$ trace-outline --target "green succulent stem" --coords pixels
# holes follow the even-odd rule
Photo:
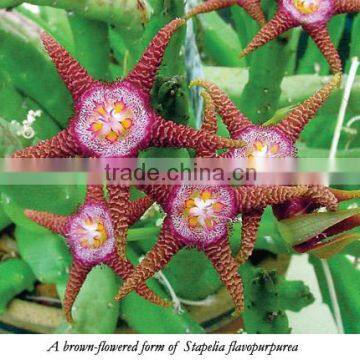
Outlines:
[[[115,1],[109,0],[47,0],[29,0],[25,1],[15,0],[0,0],[0,8],[12,8],[20,5],[25,2],[30,4],[42,6],[47,6],[64,9],[70,12],[74,12],[87,18],[93,20],[98,20],[116,25],[122,27],[126,27],[129,31],[133,31],[136,29],[141,29],[143,16],[141,9],[139,9],[139,2],[136,0],[119,0]],[[147,7],[142,11],[150,11]]]

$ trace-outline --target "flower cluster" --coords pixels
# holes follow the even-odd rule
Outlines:
[[[48,34],[41,35],[44,45],[74,100],[74,113],[66,129],[50,139],[16,152],[12,157],[33,158],[74,157],[121,158],[137,157],[139,151],[152,147],[182,147],[196,150],[196,157],[214,157],[218,149],[227,149],[221,157],[242,158],[296,157],[295,143],[304,128],[331,94],[332,90],[340,84],[342,65],[338,54],[330,40],[325,26],[331,17],[339,13],[359,11],[359,0],[280,0],[276,16],[267,23],[259,0],[209,0],[194,8],[182,19],[175,19],[161,29],[153,39],[135,67],[123,80],[107,83],[93,79],[81,65],[59,44]],[[104,198],[103,187],[99,185],[89,185],[85,202],[74,215],[63,216],[26,209],[25,214],[34,221],[66,238],[73,260],[63,306],[68,320],[72,320],[71,312],[72,306],[90,269],[101,264],[109,265],[125,282],[116,297],[118,301],[134,290],[150,301],[163,306],[169,305],[146,287],[145,281],[164,268],[175,254],[184,247],[196,248],[207,255],[232,297],[238,314],[244,310],[243,287],[237,268],[252,254],[262,213],[267,206],[272,206],[277,218],[291,217],[305,209],[309,212],[324,206],[330,211],[336,210],[339,201],[354,198],[354,194],[318,186],[262,186],[246,185],[240,186],[144,185],[138,186],[147,196],[134,202],[130,201],[129,186],[107,184],[108,199]],[[238,4],[263,27],[242,54],[246,55],[292,27],[300,25],[309,33],[325,56],[336,75],[315,94],[290,112],[279,124],[272,126],[255,126],[216,85],[204,80],[198,80],[191,84],[204,87],[205,110],[202,128],[198,130],[164,119],[151,107],[150,94],[166,48],[173,34],[190,18],[198,14],[227,7]],[[126,257],[126,237],[128,227],[137,221],[154,202],[158,202],[166,214],[158,241],[135,269]],[[232,224],[240,214],[243,222],[241,248],[236,258],[232,254],[228,239]],[[217,137],[217,112],[229,130],[230,138]],[[359,218],[353,218],[328,231],[332,233],[359,225]],[[316,246],[316,239],[310,239],[306,249]]]

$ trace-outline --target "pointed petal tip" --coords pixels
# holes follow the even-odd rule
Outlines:
[[[245,310],[244,305],[238,308],[235,308],[234,312],[230,315],[234,318],[237,318],[241,316],[243,314],[244,310]]]
[[[125,281],[122,286],[119,290],[117,294],[114,298],[115,301],[120,301],[128,295],[133,291],[135,291],[135,290],[132,286],[131,282],[129,282],[129,279],[133,279],[131,277],[126,280]]]
[[[170,300],[165,299],[161,298],[157,295],[155,293],[155,297],[153,296],[149,298],[144,298],[146,299],[152,303],[158,306],[166,308],[169,308],[174,306],[174,303]],[[144,297],[143,294],[142,296]]]
[[[258,20],[258,22],[261,28],[265,26],[267,23],[267,21],[265,17],[263,16],[262,18]]]
[[[351,200],[358,199],[360,198],[360,190],[346,190],[334,189],[330,188],[330,190],[335,196],[339,202]]]
[[[30,209],[24,209],[24,215],[28,218],[36,222],[35,218],[36,219],[38,217],[39,213],[38,211]]]
[[[250,52],[250,49],[249,51],[247,47],[246,49],[242,50],[239,55],[239,57],[238,55],[239,59],[241,59],[247,56]]]
[[[40,33],[40,38],[43,42],[48,40],[51,39],[52,39],[52,38],[49,33],[48,33],[44,30],[43,29]]]
[[[342,85],[343,77],[343,72],[336,72],[334,75],[334,81],[336,85],[336,87],[340,89]]]
[[[230,7],[234,5],[238,5],[244,8],[247,13],[256,21],[261,25],[259,26],[266,24],[266,19],[262,10],[261,5],[259,0],[248,0],[244,1],[238,0],[209,0],[200,4],[189,10],[189,12],[185,15],[185,19],[188,20],[197,15],[198,15]]]
[[[165,51],[173,35],[182,25],[186,23],[186,19],[178,17],[174,19],[159,30],[147,47],[146,49],[131,72],[126,77],[124,81],[131,83],[142,90],[144,92],[148,94],[150,93],[153,87],[156,75],[160,66],[165,53]]]
[[[43,30],[40,34],[40,38],[43,45],[46,50],[49,51],[50,47],[55,46],[55,45],[60,46],[54,37],[47,32]]]
[[[236,140],[232,139],[222,138],[220,142],[220,145],[224,147],[222,148],[233,149],[237,149],[242,148],[247,146],[247,143],[242,140]]]
[[[189,84],[189,88],[195,87],[198,86],[203,86],[201,85],[202,83],[202,79],[198,78],[197,79],[193,79]]]
[[[128,294],[125,294],[121,291],[123,290],[121,288],[118,293],[114,298],[115,301],[120,301]]]
[[[215,108],[213,100],[210,94],[206,90],[202,90],[204,91],[201,91],[200,95],[202,98],[204,102],[205,108],[205,110],[210,109],[213,111],[211,112],[215,112]],[[216,116],[216,114],[212,114],[215,116]]]
[[[71,310],[66,311],[65,309],[65,317],[67,322],[72,325],[73,323],[74,325],[74,320],[71,313]]]

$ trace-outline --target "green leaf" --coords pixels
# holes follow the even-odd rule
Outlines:
[[[64,46],[72,52],[74,48],[73,38],[69,22],[69,16],[68,12],[62,9],[58,9],[48,6],[40,6],[39,9],[39,15],[33,16],[33,21],[37,22],[41,28],[44,22],[46,25],[45,29],[60,42]],[[39,18],[41,19],[39,22]]]
[[[201,37],[202,43],[199,44],[203,46],[204,52],[219,66],[225,66],[232,67],[245,66],[245,59],[240,59],[239,55],[242,49],[240,42],[236,33],[231,26],[224,21],[216,12],[205,14],[198,17],[201,28]]]
[[[332,277],[335,285],[335,289],[339,304],[344,327],[345,333],[354,333],[358,334],[360,331],[360,271],[356,269],[352,263],[344,255],[337,255],[328,260]]]
[[[65,243],[64,238],[49,231],[41,233],[32,232],[25,228],[20,227],[16,227],[15,236],[19,252],[21,256],[29,265],[38,280],[43,283],[52,284],[60,282],[67,277],[71,259],[69,252]]]
[[[90,272],[73,306],[73,310],[74,324],[66,326],[62,326],[60,330],[65,333],[94,334],[109,334],[114,333],[117,324],[119,312],[119,304],[114,299],[118,289],[119,283],[118,279],[111,269],[105,266],[98,266]],[[63,292],[65,288],[64,284],[59,283],[58,288]]]
[[[1,231],[5,228],[11,224],[11,220],[10,219],[6,214],[3,209],[1,205],[0,207],[0,231]]]
[[[9,301],[13,299],[16,295],[26,290],[30,291],[33,289],[33,285],[35,281],[35,278],[31,270],[27,264],[23,260],[17,259],[11,259],[0,263],[0,314],[4,312]]]
[[[95,79],[108,80],[110,79],[109,69],[110,53],[110,46],[108,36],[108,28],[106,24],[98,21],[89,20],[77,15],[72,14],[68,17],[74,40],[74,48],[75,46],[74,54],[77,59],[82,65]]]
[[[15,87],[8,74],[0,71],[0,122],[1,128],[7,125],[4,121],[9,123],[13,120],[16,120],[20,125],[26,119],[29,110],[41,110],[42,114],[39,118],[38,116],[33,124],[33,128],[35,131],[35,138],[45,139],[55,135],[60,129],[49,115],[36,103],[31,99],[22,95]],[[34,139],[27,140],[14,134],[10,134],[11,136],[16,137],[16,141],[19,145],[26,146],[31,145]],[[3,136],[5,137],[9,135],[2,132],[10,132],[5,129],[1,129]],[[2,142],[5,142],[3,138]]]
[[[356,209],[341,210],[333,212],[325,212],[303,215],[280,221],[278,225],[280,233],[289,246],[297,245],[318,235],[330,227],[352,216],[359,214],[360,210],[359,208],[354,208]]]
[[[340,253],[348,246],[355,242],[360,242],[360,233],[352,233],[350,234],[344,234],[340,236],[333,238],[327,242],[326,242],[321,246],[315,249],[310,251],[310,254],[323,259],[328,259],[334,255]]]
[[[64,84],[61,80],[56,72],[55,68],[43,49],[39,37],[41,29],[34,23],[20,14],[16,13],[0,11],[0,44],[2,56],[0,58],[0,68],[10,76],[15,87],[24,94],[34,100],[43,109],[54,118],[59,125],[65,126],[72,112],[72,100]]]
[[[341,318],[344,328],[345,333],[350,334],[359,333],[360,329],[360,271],[356,269],[352,263],[343,255],[335,255],[327,261],[335,289],[337,301],[340,308]],[[334,313],[334,306],[331,301],[329,290],[329,285],[325,276],[324,269],[324,260],[321,260],[314,257],[310,257],[309,260],[314,267],[315,271],[322,294],[323,302],[329,306],[330,310]]]

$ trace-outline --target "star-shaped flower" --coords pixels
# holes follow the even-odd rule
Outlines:
[[[125,79],[109,84],[92,79],[87,72],[68,52],[49,35],[45,33],[42,36],[43,43],[64,82],[71,93],[75,104],[75,112],[67,128],[49,140],[43,141],[38,144],[16,152],[13,156],[26,158],[71,157],[79,155],[89,157],[114,157],[122,158],[136,156],[138,152],[151,146],[162,147],[166,146],[204,149],[235,148],[241,146],[241,142],[216,136],[165,120],[152,109],[150,102],[150,94],[157,71],[161,63],[166,48],[174,32],[185,23],[185,19],[175,19],[160,30],[145,51],[138,63]]]
[[[194,80],[190,86],[201,86],[207,90],[203,95],[205,100],[204,120],[203,129],[215,134],[217,130],[216,112],[219,113],[229,132],[231,138],[244,140],[248,145],[242,149],[228,152],[220,156],[228,158],[247,158],[255,160],[261,158],[287,158],[296,156],[295,142],[308,122],[314,117],[321,106],[329,97],[333,89],[337,87],[341,80],[341,74],[336,74],[333,79],[314,95],[291,111],[278,125],[272,126],[255,125],[243,114],[237,108],[225,93],[213,83],[202,80]],[[242,213],[242,245],[236,259],[239,264],[244,263],[252,253],[261,219],[264,209],[257,209]],[[298,204],[307,204],[307,208],[314,210],[318,208],[321,201],[312,196],[310,200],[305,197],[298,199],[294,198],[284,203],[273,206],[274,213],[280,219],[282,214]],[[324,188],[324,192],[321,196],[333,198],[332,190]],[[215,157],[214,151],[201,152],[202,157]]]
[[[67,216],[59,215],[33,210],[25,210],[26,216],[41,225],[58,234],[63,235],[72,254],[73,258],[64,300],[64,311],[68,321],[72,322],[71,310],[78,294],[89,272],[98,265],[108,265],[120,278],[125,279],[129,277],[135,268],[125,257],[123,248],[128,227],[137,221],[150,206],[154,202],[147,197],[131,202],[129,198],[129,192],[127,187],[108,185],[109,201],[104,198],[102,185],[88,185],[86,199],[83,205],[73,215]],[[143,283],[136,287],[137,293],[153,303],[163,306],[171,306],[170,302],[160,298]]]
[[[249,15],[261,25],[265,25],[266,21],[264,14],[262,10],[260,0],[208,0],[203,3],[195,7],[188,12],[185,17],[188,19],[194,16],[199,14],[221,9],[234,5],[238,5],[245,9]]]
[[[191,83],[191,86],[200,86],[206,89],[215,105],[216,111],[218,112],[230,133],[230,138],[243,140],[247,145],[242,148],[227,152],[225,157],[237,157],[241,158],[248,157],[273,157],[279,158],[296,157],[296,152],[295,143],[299,137],[304,128],[312,118],[314,118],[317,112],[323,104],[329,97],[334,89],[341,83],[341,74],[336,74],[329,83],[304,102],[292,110],[279,124],[272,126],[255,125],[242,113],[238,110],[236,106],[225,93],[215,84],[205,80],[196,80]]]
[[[327,60],[333,72],[342,72],[342,63],[338,52],[331,39],[327,28],[327,24],[334,15],[345,13],[360,12],[360,0],[278,0],[278,10],[274,16],[258,33],[243,51],[241,56],[245,56],[254,50],[269,42],[288,30],[295,27],[300,26],[308,33]]]
[[[296,199],[308,199],[331,210],[335,210],[337,206],[337,200],[331,190],[321,187],[297,186],[243,186],[236,188],[229,186],[201,186],[143,185],[139,187],[155,201],[161,205],[167,215],[164,221],[162,231],[154,248],[150,251],[128,279],[124,283],[116,299],[121,299],[143,282],[165,267],[172,257],[182,248],[186,247],[195,248],[204,252],[213,264],[219,275],[232,297],[238,313],[242,312],[244,306],[242,282],[237,270],[239,264],[232,255],[228,240],[231,224],[236,218],[242,212],[245,231],[251,232],[254,226],[257,227],[257,222],[266,206],[279,204]],[[202,130],[216,133],[216,125],[215,108],[209,95],[205,93],[205,120],[202,126]],[[251,254],[253,244],[244,242],[240,255],[243,260]],[[213,156],[211,152],[207,150],[197,152],[197,156]],[[248,238],[243,229],[243,237]]]

